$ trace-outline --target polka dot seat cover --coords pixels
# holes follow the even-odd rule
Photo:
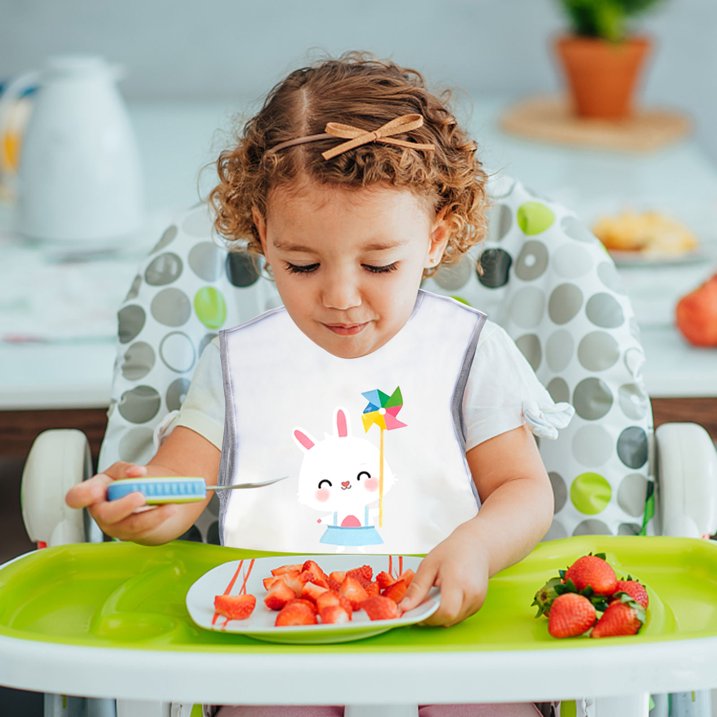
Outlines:
[[[571,212],[553,201],[540,197],[505,176],[490,181],[491,206],[487,241],[452,267],[442,267],[424,288],[454,297],[480,309],[508,331],[554,399],[573,403],[577,414],[556,441],[541,440],[541,450],[555,493],[555,517],[548,538],[585,534],[635,534],[642,530],[645,499],[653,493],[648,460],[652,422],[649,402],[640,373],[644,359],[635,318],[612,261],[596,239]],[[119,344],[107,430],[100,457],[101,469],[116,460],[144,462],[153,454],[153,429],[168,412],[180,407],[200,353],[219,329],[238,323],[280,303],[273,283],[261,275],[253,259],[244,253],[228,253],[212,234],[210,210],[204,204],[186,211],[169,227],[144,261],[119,312]],[[214,500],[188,537],[217,542],[216,504]],[[476,270],[480,258],[483,274]]]

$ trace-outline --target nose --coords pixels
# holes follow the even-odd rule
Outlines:
[[[345,489],[350,487],[350,482],[348,481],[342,481],[342,488],[344,488]]]
[[[323,303],[326,308],[335,309],[345,311],[349,309],[357,307],[361,304],[361,295],[358,283],[352,271],[345,269],[337,269],[326,273],[323,287],[322,298]]]

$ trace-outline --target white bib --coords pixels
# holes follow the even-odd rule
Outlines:
[[[398,334],[375,352],[353,360],[335,357],[313,343],[298,329],[283,307],[220,334],[226,405],[226,420],[219,482],[223,484],[258,481],[288,475],[288,479],[267,487],[221,493],[221,534],[224,545],[263,550],[313,553],[362,550],[375,553],[427,552],[478,511],[477,497],[465,457],[461,407],[464,389],[485,315],[453,300],[421,291],[412,316]]]

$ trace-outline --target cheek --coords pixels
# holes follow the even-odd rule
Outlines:
[[[376,478],[371,478],[366,480],[364,484],[367,491],[372,492],[376,492],[379,487],[379,480]]]
[[[330,492],[328,488],[323,488],[315,491],[315,499],[319,502],[325,502],[329,500],[330,496]]]

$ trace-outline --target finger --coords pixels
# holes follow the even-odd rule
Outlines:
[[[142,477],[146,475],[147,471],[146,466],[120,461],[113,464],[102,472],[105,474],[116,480],[118,479]]]
[[[90,509],[92,514],[98,521],[107,526],[112,526],[117,524],[131,516],[146,505],[146,497],[141,493],[137,492],[133,492],[117,500],[111,501],[106,500],[106,492],[103,500],[91,506]]]
[[[430,626],[449,626],[455,624],[461,620],[463,614],[462,610],[464,601],[462,591],[460,590],[448,588],[442,588],[440,598],[440,604],[439,609],[420,624]]]
[[[69,507],[77,509],[88,507],[106,500],[106,496],[107,486],[113,481],[110,477],[104,474],[99,474],[72,487],[67,493],[65,497],[65,501]]]
[[[422,602],[435,582],[437,574],[437,570],[433,561],[425,559],[421,563],[416,573],[407,590],[406,594],[399,604],[399,608],[403,611],[411,610]]]

